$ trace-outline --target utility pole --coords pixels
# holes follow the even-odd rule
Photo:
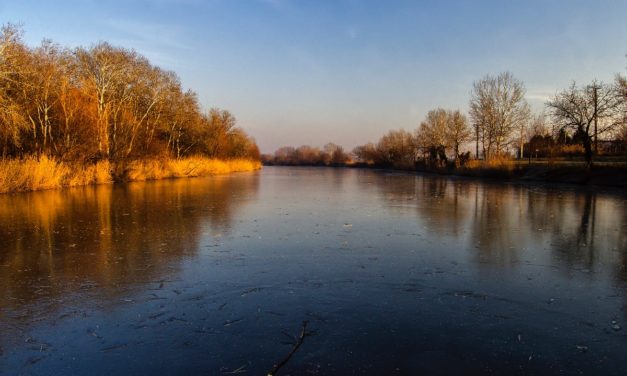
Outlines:
[[[521,126],[520,131],[520,143],[519,158],[521,161],[524,157],[524,126]]]

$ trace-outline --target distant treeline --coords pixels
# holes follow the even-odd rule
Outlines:
[[[469,161],[481,159],[483,164],[498,163],[511,158],[547,157],[552,158],[580,156],[590,165],[594,155],[618,155],[627,156],[627,79],[618,74],[613,84],[594,82],[590,85],[578,86],[574,83],[546,103],[546,113],[532,115],[525,97],[525,85],[507,72],[495,76],[488,75],[473,84],[468,115],[462,113],[458,110],[447,110],[440,108],[429,111],[415,131],[393,130],[381,137],[378,142],[358,146],[348,154],[339,146],[330,143],[322,149],[309,146],[291,147],[282,147],[272,155],[262,155],[262,161],[266,164],[291,165],[365,165],[405,169],[424,168],[433,169],[465,167]]]
[[[327,143],[322,149],[306,145],[301,146],[297,148],[287,146],[279,148],[273,155],[264,154],[260,156],[263,164],[270,165],[296,165],[319,166],[341,166],[345,164],[349,161],[350,157],[341,146],[331,143]]]
[[[184,90],[176,74],[153,65],[137,52],[102,42],[87,48],[67,49],[46,40],[40,46],[32,48],[23,43],[20,28],[8,24],[0,30],[0,154],[3,159],[19,159],[44,156],[67,162],[93,162],[106,160],[115,164],[144,159],[163,159],[196,156],[223,159],[241,158],[259,160],[259,152],[255,141],[236,125],[234,116],[226,110],[212,109],[206,114],[201,110],[196,93]]]

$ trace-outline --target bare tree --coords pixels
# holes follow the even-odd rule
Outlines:
[[[213,157],[219,157],[223,155],[227,146],[229,133],[235,128],[236,120],[234,116],[229,111],[216,108],[212,108],[206,116],[207,128],[207,134],[205,137],[205,141],[208,154]]]
[[[447,111],[447,129],[446,133],[447,143],[453,150],[456,161],[460,159],[460,147],[465,143],[471,139],[472,135],[471,129],[469,128],[467,118],[458,110],[453,111]]]
[[[17,95],[23,86],[24,68],[24,61],[27,56],[26,48],[21,39],[22,32],[17,26],[9,24],[4,26],[0,30],[0,140],[2,143],[2,158],[11,153],[16,153],[21,147],[22,137],[22,133],[29,127],[19,102],[17,100]]]
[[[475,131],[477,146],[477,155],[479,140],[482,145],[484,158],[489,159],[502,153],[510,138],[512,132],[525,124],[529,117],[530,111],[525,97],[525,89],[522,82],[514,78],[510,72],[504,72],[495,77],[488,75],[473,84],[470,103],[470,114]]]
[[[169,89],[172,85],[176,85],[177,79],[173,73],[164,71],[156,67],[151,66],[147,60],[143,59],[133,59],[132,64],[133,90],[131,95],[132,99],[127,109],[130,116],[127,116],[125,127],[124,157],[128,158],[134,150],[138,138],[144,139],[143,145],[144,150],[148,150],[153,139],[157,124],[160,120],[161,113],[159,110],[167,95]]]
[[[543,136],[552,135],[552,134],[547,127],[546,120],[546,116],[544,112],[541,112],[532,117],[529,124],[528,134],[529,138],[535,136]]]
[[[379,154],[376,145],[372,143],[368,143],[363,145],[358,146],[353,149],[352,153],[359,162],[369,164],[367,165],[379,164]]]
[[[622,120],[618,114],[621,102],[616,94],[615,86],[595,82],[591,85],[579,87],[573,82],[569,88],[559,93],[551,100],[546,103],[552,118],[563,129],[574,133],[574,138],[580,140],[584,150],[586,163],[589,167],[592,163],[593,151],[593,138],[612,132],[621,124]]]
[[[57,61],[59,74],[57,83],[54,88],[57,106],[57,117],[55,150],[59,156],[71,159],[84,159],[90,156],[90,151],[94,150],[96,130],[95,125],[95,114],[88,95],[80,87],[78,77],[78,65],[74,54],[68,50],[62,50]]]
[[[48,40],[44,40],[40,46],[32,51],[29,57],[26,68],[25,81],[22,87],[22,106],[25,111],[25,115],[32,127],[32,141],[37,155],[43,152],[52,153],[48,149],[51,144],[56,148],[54,143],[55,131],[53,134],[53,126],[59,123],[53,120],[54,113],[53,109],[58,100],[57,91],[61,81],[60,62],[60,48]]]
[[[249,136],[240,128],[234,128],[229,134],[226,148],[225,149],[225,155],[231,158],[244,158],[251,155],[256,155],[259,159],[259,152],[253,139]],[[253,147],[256,150],[252,150]]]
[[[623,101],[627,101],[627,78],[618,74],[616,76],[616,80],[617,96],[618,94],[620,100]]]
[[[627,77],[617,74],[615,83],[617,100],[619,101],[619,114],[618,112],[619,120],[622,116],[622,125],[620,125],[618,130],[619,138],[624,141],[627,141]]]
[[[39,47],[30,48],[22,42],[20,29],[12,25],[0,27],[0,145],[2,157],[21,157],[31,154],[50,154],[67,161],[106,158],[113,162],[170,155],[178,157],[193,154],[224,158],[239,157],[259,158],[259,151],[254,140],[242,130],[235,127],[235,119],[228,111],[212,110],[206,115],[202,114],[196,94],[190,91],[183,92],[179,79],[173,72],[165,71],[153,65],[144,57],[132,50],[112,46],[103,42],[88,48],[64,49],[46,40]]]
[[[429,156],[432,162],[445,163],[447,160],[446,151],[452,151],[456,160],[458,160],[460,155],[460,148],[471,136],[471,134],[466,117],[458,110],[453,111],[439,108],[428,112],[425,118],[421,123],[417,133],[417,137],[420,141],[420,146],[424,155]]]
[[[382,137],[377,144],[377,148],[379,159],[381,164],[386,165],[407,168],[413,167],[416,159],[416,140],[412,134],[404,130],[392,130]]]
[[[283,165],[288,165],[295,164],[295,160],[296,148],[288,146],[284,146],[276,150],[274,154],[274,160],[276,164]]]
[[[429,139],[432,144],[438,146],[448,146],[447,134],[448,120],[448,115],[447,111],[441,108],[429,111],[424,121],[421,123],[420,128],[424,136]]]
[[[183,92],[178,83],[173,83],[167,95],[167,99],[161,109],[162,116],[159,125],[159,132],[166,141],[166,147],[177,159],[180,158],[199,143],[199,137],[193,137],[200,132],[200,119],[198,115],[200,113],[198,101],[196,94],[191,91]]]
[[[421,140],[420,145],[422,149],[422,153],[428,163],[437,167],[446,165],[447,161],[446,150],[448,147],[448,140],[446,136],[448,119],[446,110],[439,108],[434,110],[430,110],[427,114],[424,121],[422,121],[417,132],[417,139]]]
[[[119,113],[122,104],[128,97],[128,86],[126,82],[128,78],[127,65],[123,63],[127,58],[128,51],[113,47],[107,43],[101,43],[88,49],[78,48],[76,52],[84,87],[94,99],[97,107],[97,128],[98,152],[102,156],[112,157],[112,152],[115,147],[115,140],[110,139],[116,135],[115,115]]]
[[[342,146],[332,143],[327,143],[323,148],[323,153],[322,158],[325,165],[340,165],[345,163],[347,159],[347,156]]]
[[[296,152],[296,157],[302,164],[307,165],[319,165],[323,163],[322,158],[321,152],[319,148],[306,145],[302,145],[296,149],[295,154]]]

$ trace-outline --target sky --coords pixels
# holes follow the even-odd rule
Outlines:
[[[349,150],[358,145],[377,140],[391,129],[415,130],[430,109],[439,108],[467,110],[473,83],[486,75],[509,71],[526,85],[528,101],[535,112],[543,111],[545,100],[574,82],[586,84],[595,79],[610,83],[616,73],[627,74],[627,0],[436,1],[314,0],[58,0],[52,1],[0,0],[0,23],[16,23],[22,26],[26,43],[36,47],[45,37],[66,47],[89,46],[100,41],[133,49],[147,57],[154,64],[177,73],[185,87],[197,92],[203,109],[215,107],[226,109],[234,114],[240,126],[256,139],[263,152],[272,152],[280,146],[322,145],[333,141]]]

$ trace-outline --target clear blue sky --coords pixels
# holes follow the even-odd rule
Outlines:
[[[575,81],[583,83],[596,79],[611,81],[615,73],[627,73],[627,1],[575,0],[484,1],[252,0],[115,0],[56,1],[0,0],[0,22],[22,23],[27,44],[36,45],[45,37],[66,46],[85,46],[100,41],[135,49],[157,65],[177,72],[185,86],[197,92],[204,108],[219,107],[233,111],[240,126],[256,138],[263,152],[273,151],[279,146],[308,144],[319,146],[333,140],[349,149],[358,144],[376,140],[390,129],[415,129],[428,110],[437,107],[467,109],[472,82],[488,74],[509,70],[526,84],[528,99],[535,110],[541,110],[544,99]]]

